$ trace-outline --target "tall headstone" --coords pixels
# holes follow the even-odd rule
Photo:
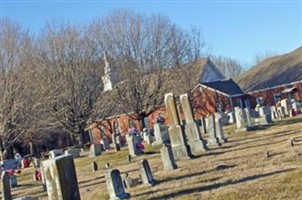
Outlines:
[[[188,159],[192,156],[191,152],[190,147],[187,145],[183,129],[180,125],[179,121],[179,117],[176,109],[174,97],[173,93],[169,93],[165,95],[165,105],[168,112],[169,118],[171,122],[171,125],[168,130],[172,149],[174,157],[176,160],[181,159]]]
[[[102,138],[102,143],[104,151],[109,151],[110,149],[110,143],[109,138],[107,138],[106,136]]]
[[[241,112],[245,112],[246,120],[248,128],[249,127],[253,126],[252,117],[251,116],[250,109],[248,108],[243,108],[245,109]]]
[[[1,174],[1,183],[2,181],[1,188],[2,186],[1,191],[2,200],[11,200],[12,198],[11,191],[10,180],[10,176],[8,172],[4,171]]]
[[[172,170],[177,168],[171,147],[169,144],[165,144],[164,142],[162,149],[161,147],[161,156],[164,170]]]
[[[110,198],[110,200],[122,199],[126,199],[130,198],[130,194],[125,192],[125,191],[122,179],[120,175],[120,171],[116,169],[110,169],[106,171],[106,173],[105,177],[108,191]]]
[[[215,116],[213,115],[211,115],[207,117],[207,124],[209,136],[208,141],[208,145],[210,145],[214,146],[218,145],[218,146],[222,144],[219,141],[219,139],[216,134],[215,120]]]
[[[203,140],[199,129],[194,119],[191,105],[189,101],[188,94],[183,94],[181,95],[180,96],[180,101],[185,118],[186,123],[185,124],[185,132],[188,144],[190,147],[191,151],[193,155],[197,155],[209,149],[207,148],[206,144],[206,141]]]
[[[164,122],[156,122],[158,123],[154,123],[153,128],[154,128],[154,132],[155,140],[154,144],[158,145],[164,143],[170,143],[170,140],[168,132],[168,128],[166,126]]]
[[[226,142],[229,140],[224,136],[223,127],[222,117],[220,113],[216,113],[214,114],[215,120],[215,124],[216,136],[219,140],[220,144],[222,142]]]
[[[91,144],[89,148],[89,157],[95,157],[101,155],[101,144]]]
[[[34,167],[39,168],[40,166],[40,159],[38,158],[34,158],[33,161]]]
[[[207,133],[206,126],[205,118],[203,115],[200,120],[201,120],[201,134],[203,134]]]
[[[148,161],[144,159],[144,160],[139,161],[139,165],[140,175],[141,175],[143,184],[148,185],[154,186],[156,183],[156,182],[153,177],[153,175],[149,165]]]
[[[42,166],[44,177],[46,182],[48,198],[50,200],[68,200],[66,199],[80,200],[80,196],[75,167],[72,155],[64,155],[52,159],[46,160],[42,162]]]
[[[121,150],[120,143],[117,143],[117,137],[115,131],[112,135],[112,141],[114,148],[116,152]]]

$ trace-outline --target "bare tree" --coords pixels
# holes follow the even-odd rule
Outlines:
[[[236,60],[228,57],[218,56],[212,56],[211,58],[215,64],[225,76],[225,77],[230,78],[234,78],[243,72],[244,72],[244,70],[239,61]]]
[[[267,51],[266,52],[260,53],[261,52],[256,53],[253,61],[251,66],[253,66],[257,65],[266,59],[272,57],[277,56],[278,54],[277,52]]]
[[[58,129],[62,132],[70,133],[75,143],[83,144],[82,138],[85,128],[93,115],[95,107],[100,99],[103,86],[101,79],[101,59],[96,45],[90,38],[89,34],[84,27],[55,22],[48,23],[39,39],[39,54],[41,77],[40,84],[41,102],[39,109],[42,116],[40,116],[41,120],[45,122],[49,130]],[[109,110],[97,114],[102,115],[107,115]]]
[[[149,17],[128,11],[117,11],[112,13],[104,19],[94,22],[91,28],[96,35],[96,41],[111,59],[113,66],[118,73],[118,78],[119,82],[112,93],[112,99],[119,105],[121,110],[132,118],[140,121],[140,128],[145,128],[144,119],[145,118],[163,104],[164,93],[168,91],[165,82],[169,77],[169,73],[168,68],[180,66],[182,64],[199,58],[204,46],[204,42],[201,37],[200,33],[196,29],[192,32],[186,31],[172,23],[168,18],[161,15],[154,15]]]

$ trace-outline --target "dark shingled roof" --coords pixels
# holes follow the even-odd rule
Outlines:
[[[202,83],[201,84],[219,91],[231,96],[234,95],[242,95],[244,94],[240,87],[231,79],[226,79],[217,81],[212,82]]]
[[[244,92],[248,92],[255,91],[268,88],[290,83],[302,80],[302,46],[290,53],[274,57],[268,58],[244,73],[238,76],[235,80],[240,86]]]

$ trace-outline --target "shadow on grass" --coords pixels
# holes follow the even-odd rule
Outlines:
[[[93,181],[94,181],[105,178],[104,174],[103,176],[98,177],[91,179],[83,181],[79,181],[78,184],[82,184],[87,183]]]
[[[96,182],[84,185],[79,184],[79,187],[83,188],[81,187],[87,187],[96,185],[107,182],[105,180],[101,180],[101,181]]]
[[[288,169],[286,170],[281,170],[267,173],[256,175],[246,177],[238,180],[225,182],[221,183],[214,184],[206,186],[196,188],[188,189],[183,189],[177,192],[156,197],[152,198],[149,199],[151,200],[162,199],[173,198],[178,196],[191,194],[197,192],[202,192],[215,189],[222,187],[238,184],[246,182],[255,180],[257,179],[266,177],[282,173],[288,172],[293,170],[295,169]]]

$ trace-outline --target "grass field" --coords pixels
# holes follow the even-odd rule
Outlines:
[[[183,199],[205,199],[209,200],[214,199],[222,200],[253,199],[269,200],[270,199],[302,199],[302,141],[290,148],[287,143],[289,138],[302,136],[302,115],[276,122],[269,126],[262,127],[258,130],[254,131],[238,133],[234,133],[234,125],[224,127],[225,135],[229,138],[229,142],[219,147],[215,147],[194,159],[177,161],[178,169],[170,171],[164,171],[162,166],[160,154],[160,146],[153,147],[147,146],[145,155],[133,159],[131,163],[127,162],[128,149],[124,148],[119,152],[104,152],[101,156],[94,158],[87,157],[88,153],[85,154],[80,158],[75,159],[77,175],[81,196],[83,200],[105,199],[109,199],[104,175],[105,171],[105,163],[109,162],[112,167],[119,169],[122,173],[127,172],[131,178],[139,178],[138,165],[138,161],[142,159],[148,159],[150,165],[153,172],[153,176],[157,180],[158,184],[153,187],[138,185],[132,188],[125,190],[132,195],[132,199]],[[14,198],[22,196],[35,196],[41,199],[47,199],[47,193],[42,191],[42,186],[40,181],[36,182],[32,181],[32,176],[34,172],[34,167],[23,169],[21,174],[17,175],[19,187],[12,189],[12,193]],[[91,167],[91,161],[96,161],[100,169],[96,172],[92,172]],[[266,156],[269,151],[269,157]]]

